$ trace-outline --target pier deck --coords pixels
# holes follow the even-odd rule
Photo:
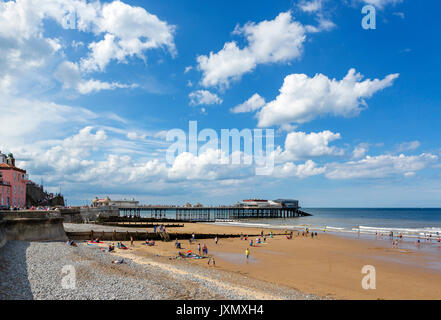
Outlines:
[[[236,206],[214,207],[188,207],[166,206],[138,206],[136,207],[123,207],[119,208],[120,216],[128,218],[137,218],[141,217],[141,212],[145,212],[143,216],[158,219],[169,217],[173,215],[177,221],[204,221],[227,220],[252,219],[258,219],[263,218],[267,219],[276,218],[291,218],[305,216],[310,216],[310,214],[302,211],[298,208],[282,207],[240,207]]]

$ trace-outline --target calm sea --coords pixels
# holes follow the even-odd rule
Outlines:
[[[313,215],[309,217],[303,217],[287,219],[253,219],[227,223],[229,224],[244,225],[260,227],[285,228],[302,228],[309,227],[310,229],[323,230],[325,227],[327,231],[352,232],[369,233],[375,234],[376,232],[387,233],[391,231],[396,234],[401,233],[408,236],[420,236],[426,234],[441,235],[441,209],[395,208],[397,209],[387,208],[302,208],[302,210]]]

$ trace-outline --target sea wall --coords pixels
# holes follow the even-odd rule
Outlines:
[[[47,241],[68,240],[63,225],[63,218],[58,211],[0,211],[1,220],[0,225],[0,244],[4,244],[7,240],[36,241]]]
[[[80,207],[76,207],[72,208],[67,208],[59,209],[60,215],[64,218],[64,222],[67,223],[83,223],[85,222],[83,216],[82,218]]]
[[[6,233],[5,233],[3,217],[0,214],[0,248],[7,242]]]

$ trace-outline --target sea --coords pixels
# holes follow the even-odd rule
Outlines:
[[[239,225],[243,226],[282,229],[294,229],[301,230],[307,228],[314,230],[343,233],[380,234],[388,235],[392,232],[395,236],[401,234],[405,237],[413,237],[418,238],[427,236],[436,238],[441,235],[441,208],[329,208],[301,208],[304,211],[313,215],[311,216],[282,219],[254,219],[224,222],[217,222],[218,224]]]
[[[217,221],[216,224],[227,225],[233,225],[249,227],[284,229],[292,229],[301,230],[307,228],[311,230],[342,233],[379,234],[389,234],[393,232],[395,236],[401,234],[405,237],[422,237],[429,236],[436,237],[441,236],[441,208],[302,208],[301,210],[311,214],[311,216],[281,219],[253,219],[230,221]],[[175,218],[175,210],[167,210],[166,217],[171,219]],[[147,218],[148,215],[141,214]]]

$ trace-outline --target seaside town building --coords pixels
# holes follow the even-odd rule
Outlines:
[[[124,199],[122,200],[111,200],[108,196],[105,198],[101,198],[95,197],[92,201],[92,207],[113,206],[115,206],[119,208],[130,208],[137,207],[139,206],[139,202],[132,198],[131,200]]]
[[[246,199],[239,203],[238,202],[238,206],[242,207],[259,208],[266,208],[270,207],[279,208],[299,208],[299,200],[287,199],[266,200],[260,199]]]
[[[0,152],[0,206],[22,208],[26,206],[26,185],[28,178],[26,171],[15,166],[15,159],[12,154],[6,155]]]
[[[29,179],[27,172],[23,169],[17,167],[15,157],[10,153],[7,155],[0,151],[0,209],[21,208],[29,208],[43,206],[65,206],[64,197],[59,193],[57,194],[49,193],[44,190],[42,185],[38,185]]]

